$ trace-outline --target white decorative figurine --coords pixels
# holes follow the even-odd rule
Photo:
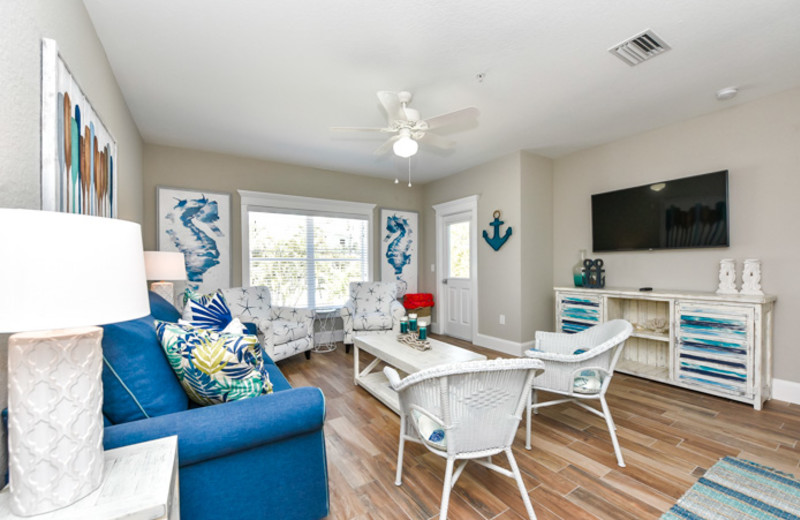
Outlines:
[[[718,294],[738,294],[738,291],[735,286],[735,280],[736,276],[735,267],[735,261],[732,259],[723,259],[720,261],[719,282],[719,286],[716,292]]]
[[[745,259],[744,263],[742,279],[742,283],[741,294],[756,295],[764,295],[760,284],[761,276],[761,267],[759,259]]]

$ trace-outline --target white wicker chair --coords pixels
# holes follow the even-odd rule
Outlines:
[[[619,467],[625,466],[615,430],[615,426],[605,398],[605,394],[613,376],[614,368],[621,353],[625,342],[632,332],[632,325],[625,320],[617,319],[573,334],[561,333],[537,332],[535,337],[536,347],[525,352],[526,357],[544,361],[545,372],[534,380],[526,416],[526,448],[531,450],[531,411],[537,413],[538,408],[569,402],[574,402],[583,408],[605,419],[608,427]],[[538,403],[536,394],[538,389],[568,396],[567,398]],[[593,400],[600,401],[602,412],[579,400]],[[586,382],[594,382],[595,386],[587,385]],[[585,352],[576,354],[577,349]]]
[[[395,485],[401,485],[404,444],[406,440],[420,442],[430,451],[447,459],[446,471],[439,519],[446,519],[450,493],[469,459],[488,468],[515,479],[530,519],[536,518],[511,448],[527,399],[533,378],[542,371],[543,362],[527,359],[488,360],[437,366],[420,371],[401,380],[394,368],[386,367],[384,371],[391,385],[399,394],[401,417],[397,469]],[[491,457],[502,452],[506,454],[511,470],[492,464]],[[455,460],[463,461],[453,473]],[[436,440],[436,434],[444,433],[444,440]]]

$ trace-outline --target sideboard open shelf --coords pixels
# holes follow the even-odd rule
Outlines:
[[[714,293],[674,291],[655,291],[641,292],[635,289],[612,288],[596,289],[556,287],[556,325],[559,332],[575,333],[594,325],[615,319],[625,319],[634,326],[634,332],[627,341],[616,371],[752,404],[758,411],[771,394],[772,364],[772,325],[775,297],[767,295],[718,295]]]

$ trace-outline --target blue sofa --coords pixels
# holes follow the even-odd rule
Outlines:
[[[153,318],[175,322],[180,316],[177,310],[159,296],[150,293],[151,316],[131,321],[104,326],[103,348],[104,356],[103,382],[104,388],[104,447],[108,449],[173,435],[178,435],[179,451],[180,507],[182,519],[229,518],[317,519],[328,515],[329,503],[326,458],[323,428],[325,409],[324,396],[318,388],[293,388],[270,359],[268,368],[274,394],[207,407],[197,407],[189,401],[158,343],[153,323]]]

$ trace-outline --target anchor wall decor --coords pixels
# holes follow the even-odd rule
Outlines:
[[[499,228],[505,222],[500,220],[501,213],[499,210],[495,210],[493,213],[494,220],[488,224],[494,228],[493,236],[490,238],[488,233],[485,229],[482,234],[487,243],[497,252],[506,242],[512,233],[512,228],[509,226],[503,236],[501,238]]]

